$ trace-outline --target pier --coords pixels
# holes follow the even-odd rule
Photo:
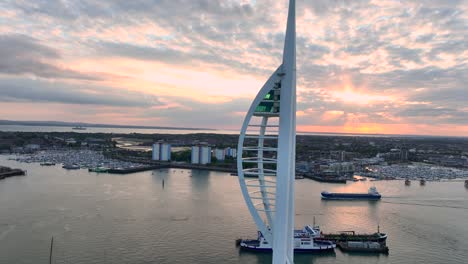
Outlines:
[[[169,167],[168,165],[152,165],[148,166],[135,167],[127,168],[118,168],[110,169],[106,172],[113,174],[126,174],[139,172],[151,170],[166,168],[170,168]]]
[[[136,163],[148,165],[145,170],[158,169],[162,168],[179,169],[188,169],[205,170],[223,172],[231,173],[233,174],[237,172],[236,168],[223,167],[198,164],[185,163],[181,162],[167,162],[155,161],[146,159],[131,157],[114,157],[123,161]],[[155,168],[149,168],[153,166]],[[112,172],[109,170],[110,173],[114,173]]]
[[[336,183],[342,184],[346,184],[347,180],[344,178],[331,178],[318,176],[306,173],[306,174],[303,175],[303,177],[314,180],[319,182]]]

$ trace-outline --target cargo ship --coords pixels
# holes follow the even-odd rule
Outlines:
[[[376,187],[370,187],[368,193],[332,193],[325,191],[321,193],[321,195],[322,199],[329,200],[377,200],[381,199],[381,194],[377,191]]]

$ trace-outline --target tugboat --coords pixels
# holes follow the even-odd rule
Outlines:
[[[294,230],[294,253],[314,253],[333,252],[337,245],[331,241],[319,239],[315,240],[314,238],[320,238],[320,231],[315,228],[311,226],[307,225],[301,230]],[[257,251],[270,252],[272,251],[272,246],[264,237],[262,233],[259,230],[257,239],[241,239],[236,242],[243,250]]]
[[[411,181],[407,178],[406,177],[405,184],[406,186],[410,186],[411,185]]]
[[[377,191],[376,187],[370,187],[368,193],[332,193],[325,191],[321,193],[321,195],[322,199],[329,200],[377,200],[381,199],[381,194]]]

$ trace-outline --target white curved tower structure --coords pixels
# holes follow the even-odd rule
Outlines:
[[[285,42],[282,63],[270,77],[261,89],[250,107],[243,124],[238,143],[238,155],[237,160],[239,181],[244,198],[255,223],[267,241],[273,245],[273,264],[293,263],[294,217],[294,189],[295,167],[296,107],[296,44],[295,21],[295,0],[290,0]]]

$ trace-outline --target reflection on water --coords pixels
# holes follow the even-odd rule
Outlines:
[[[294,257],[295,263],[299,263],[303,264],[314,263],[322,262],[323,261],[327,263],[333,263],[336,259],[336,252],[326,252],[328,253],[323,253],[319,255],[315,255],[300,253],[296,253]],[[272,263],[272,253],[261,252],[239,251],[239,263],[252,263],[267,264]]]
[[[241,195],[237,178],[225,173],[171,169],[165,169],[126,175],[92,174],[85,170],[65,171],[60,166],[42,167],[37,164],[20,164],[0,156],[0,164],[28,169],[28,176],[0,180],[0,263],[47,263],[49,238],[54,235],[56,263],[271,263],[271,255],[240,252],[233,242],[240,237],[256,237],[256,229],[248,212]],[[296,181],[296,226],[300,227],[313,222],[314,216],[324,232],[351,230],[368,233],[377,231],[377,226],[389,235],[390,255],[374,255],[344,254],[338,250],[333,255],[295,255],[295,263],[464,263],[468,256],[468,224],[468,194],[462,182],[428,182],[424,188],[417,186],[405,187],[403,181],[377,182],[355,182],[342,185],[319,183],[306,179]],[[382,201],[326,201],[320,199],[320,192],[324,190],[335,192],[366,192],[374,183],[383,196]]]

